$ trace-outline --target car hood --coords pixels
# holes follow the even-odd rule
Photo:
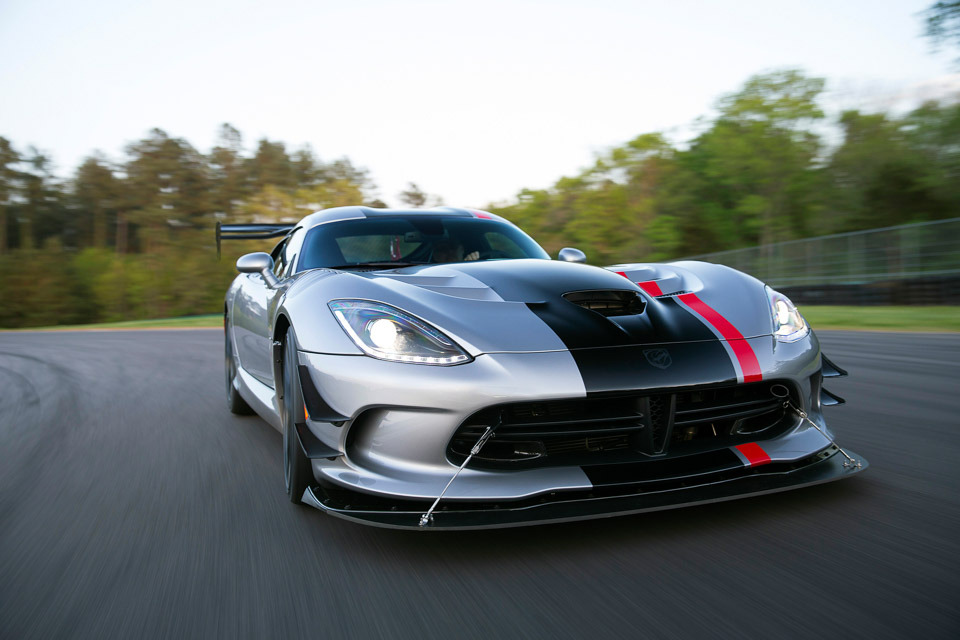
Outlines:
[[[419,316],[444,331],[474,354],[483,353],[557,350],[704,341],[714,341],[724,338],[681,302],[687,294],[706,295],[705,275],[721,281],[723,295],[713,303],[727,307],[742,336],[770,335],[769,317],[761,283],[736,271],[704,263],[679,263],[660,265],[631,265],[609,269],[549,260],[502,260],[408,267],[403,269],[338,272],[339,277],[331,278],[332,272],[306,279],[305,286],[317,286],[323,280],[326,298],[364,298],[391,304]],[[566,299],[564,293],[617,291],[640,297],[641,312],[609,317]],[[662,295],[653,296],[636,283],[656,280]]]

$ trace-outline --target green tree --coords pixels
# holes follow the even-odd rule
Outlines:
[[[208,157],[208,162],[211,194],[210,202],[215,212],[221,213],[228,217],[233,215],[235,207],[250,193],[246,160],[243,156],[242,134],[228,123],[223,123],[219,130],[217,143]]]
[[[305,145],[294,152],[291,159],[291,163],[293,170],[296,186],[299,188],[309,188],[325,182],[327,178],[326,168],[317,157],[310,145]]]
[[[718,117],[683,151],[678,151],[659,133],[644,134],[599,156],[593,165],[576,176],[560,178],[550,190],[522,191],[514,204],[493,209],[533,233],[551,253],[565,244],[578,244],[594,262],[629,261],[646,257],[667,258],[805,236],[823,207],[820,194],[826,179],[821,165],[822,142],[811,128],[823,115],[816,102],[824,84],[821,79],[811,78],[794,69],[754,76],[742,88],[718,101]]]
[[[76,227],[67,224],[61,189],[52,172],[52,161],[50,156],[34,147],[30,147],[22,162],[23,169],[19,173],[21,186],[19,206],[15,208],[20,224],[20,247],[28,250],[38,248],[46,238],[67,236],[76,234]]]
[[[829,214],[822,225],[826,230],[847,231],[956,216],[960,208],[960,105],[943,107],[930,102],[900,120],[884,114],[865,114],[855,111],[844,112],[840,120],[845,139],[834,153],[828,166],[833,185]]]
[[[90,221],[84,225],[83,244],[104,249],[108,243],[108,227],[115,219],[119,207],[124,200],[123,184],[114,173],[107,158],[102,153],[96,153],[86,159],[77,169],[72,184],[73,203],[81,215]]]
[[[661,134],[644,134],[599,156],[593,165],[576,176],[559,179],[549,191],[521,191],[516,205],[494,208],[497,213],[512,220],[533,234],[552,255],[564,245],[573,245],[587,252],[590,262],[605,263],[634,260],[658,250],[644,231],[654,222],[664,203],[670,201],[664,190],[677,171],[676,151]],[[671,237],[664,232],[662,222],[657,239]]]
[[[932,218],[952,217],[960,215],[960,102],[945,104],[934,102],[928,102],[906,116],[903,120],[902,126],[907,142],[922,158],[923,182],[934,198],[944,205],[930,212]]]
[[[325,181],[344,181],[355,185],[359,188],[366,194],[371,194],[377,188],[371,179],[367,170],[363,168],[356,167],[349,159],[344,157],[336,160],[324,166]]]
[[[139,226],[150,230],[142,240],[145,249],[152,250],[162,239],[160,231],[172,220],[175,224],[204,226],[204,217],[211,211],[209,186],[205,160],[187,141],[177,138],[172,138],[160,129],[153,129],[148,137],[127,147],[128,161],[124,164],[128,197],[129,218]]]
[[[296,200],[293,195],[272,185],[267,185],[242,203],[236,212],[247,222],[267,222],[294,221],[304,214],[298,209]]]
[[[8,212],[13,208],[13,199],[18,187],[19,173],[16,168],[20,161],[20,155],[6,138],[0,137],[0,256],[8,251],[8,226],[12,221],[8,216]]]
[[[237,210],[238,215],[249,222],[294,222],[314,211],[331,207],[355,204],[362,201],[363,195],[359,185],[343,180],[335,180],[290,192],[269,184],[242,203]]]
[[[556,243],[552,242],[553,238],[548,238],[547,218],[554,209],[554,195],[549,191],[524,189],[518,194],[516,203],[504,206],[488,206],[489,210],[510,220],[519,226],[535,238],[550,252]],[[554,234],[558,231],[554,229]]]
[[[258,144],[257,150],[253,158],[248,161],[249,172],[255,191],[259,191],[269,185],[282,189],[292,191],[297,187],[297,178],[295,169],[292,161],[286,150],[284,143],[280,142],[272,142],[266,139],[261,139]]]
[[[717,246],[710,247],[697,242],[697,249],[712,250],[769,243],[805,235],[811,218],[818,210],[809,187],[817,182],[817,162],[822,140],[809,127],[824,116],[816,101],[824,86],[823,79],[807,77],[797,70],[785,70],[751,77],[740,91],[724,97],[718,103],[719,116],[710,128],[694,140],[684,162],[698,176],[697,193],[701,203],[700,211],[694,213],[699,227],[712,229]]]
[[[401,201],[408,206],[414,208],[420,208],[425,206],[429,195],[423,191],[414,183],[410,182],[405,190],[399,193],[399,197]]]
[[[925,17],[925,35],[937,48],[945,42],[951,42],[955,47],[960,47],[960,1],[956,0],[949,1],[945,0],[940,0],[931,5],[924,13]]]

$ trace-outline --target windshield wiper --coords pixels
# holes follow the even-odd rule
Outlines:
[[[400,268],[425,264],[430,264],[426,262],[399,262],[387,261],[375,262],[365,262],[326,267],[325,268],[338,270],[372,268]]]

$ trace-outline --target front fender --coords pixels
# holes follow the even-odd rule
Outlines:
[[[763,282],[747,274],[723,265],[697,261],[681,261],[665,264],[624,264],[607,267],[635,282],[650,296],[675,297],[692,294],[729,321],[744,338],[772,335],[772,315]]]
[[[299,275],[278,301],[278,306],[274,315],[273,332],[275,343],[280,333],[288,326],[294,326],[298,350],[318,353],[342,355],[362,355],[362,352],[345,333],[330,311],[328,303],[342,287],[332,287],[334,280],[351,279],[351,274],[329,270],[312,270]],[[274,359],[279,360],[276,353]]]

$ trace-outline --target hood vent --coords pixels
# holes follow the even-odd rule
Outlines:
[[[636,291],[622,290],[588,290],[564,293],[563,297],[568,301],[607,317],[634,315],[642,313],[645,306],[643,298]]]

